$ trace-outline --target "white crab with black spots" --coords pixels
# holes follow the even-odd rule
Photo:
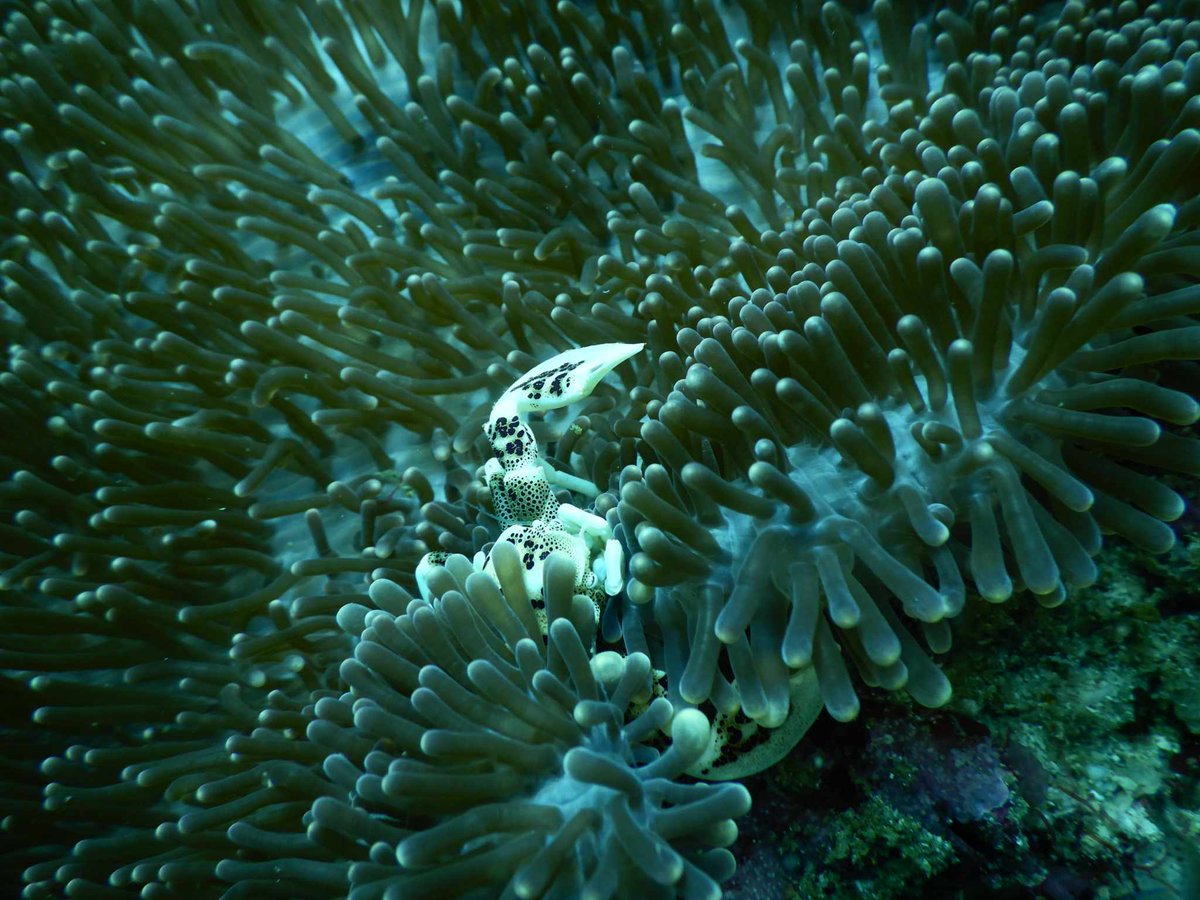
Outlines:
[[[624,552],[605,519],[572,504],[560,504],[552,490],[557,486],[591,498],[599,492],[589,481],[556,470],[540,458],[534,434],[522,417],[526,413],[557,409],[587,397],[610,371],[642,350],[643,344],[611,343],[573,349],[563,352],[532,369],[513,384],[495,403],[484,430],[495,455],[484,465],[484,475],[492,495],[494,509],[504,528],[497,541],[515,544],[521,556],[525,586],[530,597],[541,598],[544,562],[553,550],[568,554],[575,564],[577,591],[592,594],[601,588],[609,597],[619,594],[624,584]],[[440,554],[427,554],[417,568],[417,582],[423,596],[429,597],[428,578],[432,567],[441,564]],[[484,571],[494,574],[490,558],[479,561]]]

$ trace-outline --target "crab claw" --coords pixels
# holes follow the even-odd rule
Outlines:
[[[559,354],[531,369],[502,395],[493,409],[492,418],[497,418],[497,412],[505,414],[558,409],[589,396],[599,382],[617,366],[642,350],[645,344],[607,343],[571,349]]]
[[[435,597],[428,580],[436,569],[444,566],[448,554],[442,551],[434,551],[425,554],[418,563],[415,572],[415,576],[420,596],[427,601],[432,602]]]

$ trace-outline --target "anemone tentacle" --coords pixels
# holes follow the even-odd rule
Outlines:
[[[17,746],[5,767],[2,878],[28,896],[386,896],[468,880],[480,894],[643,890],[712,897],[733,864],[722,848],[746,799],[736,788],[690,783],[771,765],[824,708],[843,721],[859,713],[864,687],[906,691],[922,705],[945,704],[951,688],[937,666],[970,604],[1028,592],[1050,607],[1093,580],[1109,533],[1152,553],[1170,549],[1185,505],[1173,475],[1200,474],[1195,371],[1200,313],[1200,13],[1195,2],[944,3],[482,2],[41,0],[0,12],[0,436],[0,682],[9,693],[0,721]],[[576,579],[525,582],[503,532],[538,518],[501,488],[533,478],[542,510],[595,540]],[[639,360],[605,353],[566,411],[510,389],[561,361],[645,345]],[[408,786],[462,777],[462,792],[410,820],[409,795],[384,788],[393,762]],[[602,558],[610,598],[599,618],[574,590]],[[532,439],[498,458],[487,424],[515,417]],[[658,701],[600,675],[661,671]],[[466,714],[483,710],[523,732],[520,743]],[[550,798],[581,806],[571,818],[546,812]]]

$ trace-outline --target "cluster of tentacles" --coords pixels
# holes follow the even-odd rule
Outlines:
[[[964,605],[1029,591],[1050,607],[1092,579],[1105,532],[1157,553],[1170,547],[1183,502],[1161,473],[1200,474],[1194,362],[1200,350],[1200,6],[1195,2],[870,4],[603,0],[597,3],[43,0],[4,8],[0,41],[0,341],[0,681],[5,745],[2,877],[32,897],[497,896],[714,896],[728,875],[744,790],[694,781],[735,777],[774,763],[822,710],[852,719],[864,686],[906,690],[922,705],[945,704],[951,688],[937,666]],[[560,405],[497,407],[527,372],[609,343],[646,348]],[[503,533],[558,515],[534,577]],[[497,408],[530,432],[535,458],[483,431]],[[538,510],[503,489],[536,480]]]

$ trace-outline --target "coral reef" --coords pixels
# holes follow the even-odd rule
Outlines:
[[[719,894],[747,795],[738,785],[705,782],[813,760],[827,721],[789,754],[823,708],[856,735],[871,727],[908,751],[858,741],[863,765],[915,770],[861,807],[825,804],[826,853],[803,849],[809,891],[842,892],[879,845],[905,850],[878,890],[960,876],[965,853],[1025,832],[995,820],[1017,770],[1008,738],[1049,773],[1046,737],[1087,748],[1093,728],[1140,734],[1141,777],[1075,765],[1107,797],[1124,790],[1130,815],[1069,814],[1102,844],[1135,844],[1145,821],[1186,846],[1200,799],[1173,784],[1170,816],[1138,816],[1174,777],[1195,785],[1195,611],[1176,589],[1194,571],[1185,497],[1200,466],[1194,360],[1200,357],[1200,5],[1192,0],[1057,3],[618,2],[37,0],[0,12],[0,339],[0,683],[6,690],[2,879],[35,897],[329,896],[498,895]],[[525,378],[618,346],[563,406],[534,399]],[[998,736],[952,745],[961,767],[928,754],[927,722],[969,730],[977,718]],[[1151,600],[1113,574],[1130,547],[1168,559],[1119,569],[1167,586]],[[552,533],[526,579],[506,531]],[[947,804],[981,843],[942,832],[929,815]],[[1060,855],[1058,896],[1083,876]],[[1187,885],[1185,853],[1169,884]]]
[[[949,709],[917,713],[882,698],[869,702],[860,720],[848,726],[816,725],[785,763],[746,782],[756,800],[753,812],[741,822],[738,876],[729,884],[728,897],[840,896],[851,883],[857,896],[894,897],[914,896],[1189,897],[1199,885],[1195,731],[1175,709],[1176,691],[1162,689],[1195,666],[1198,638],[1193,590],[1183,546],[1165,559],[1126,552],[1105,555],[1099,583],[1048,616],[1027,641],[1013,642],[1009,636],[1034,609],[1032,600],[978,608],[946,668],[956,690]],[[1194,530],[1187,526],[1184,543],[1194,541]]]

